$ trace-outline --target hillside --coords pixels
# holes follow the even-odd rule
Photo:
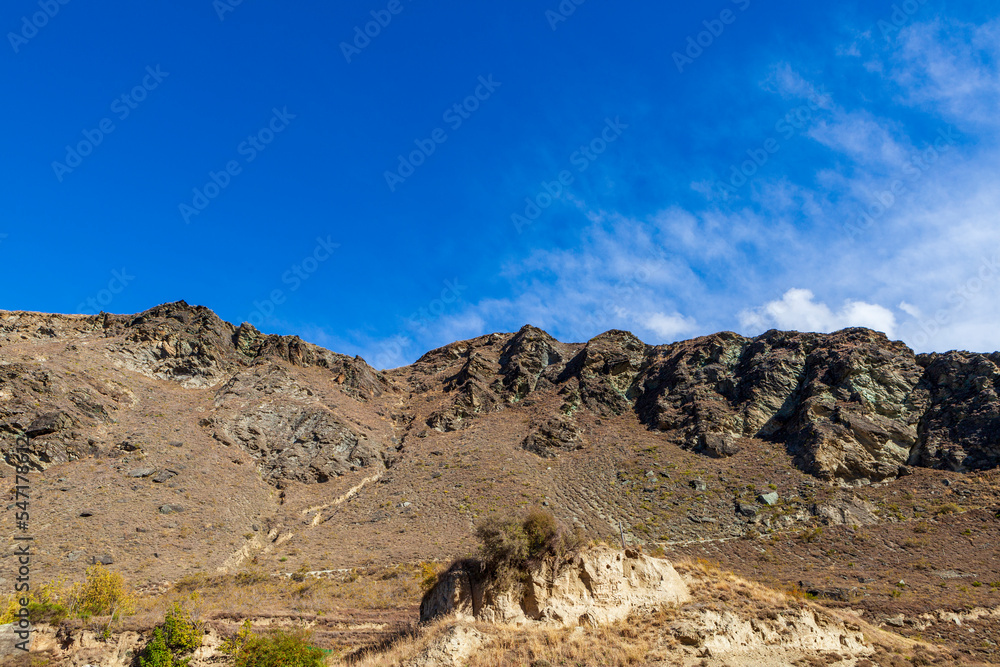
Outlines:
[[[269,573],[313,572],[447,560],[473,552],[472,526],[482,517],[538,505],[589,537],[606,537],[673,558],[706,558],[747,578],[857,611],[870,623],[958,646],[984,660],[995,656],[1000,616],[967,612],[1000,607],[1000,355],[963,352],[921,355],[873,330],[851,329],[829,334],[770,331],[755,338],[723,333],[668,345],[648,345],[627,332],[610,331],[584,343],[563,343],[534,327],[457,342],[429,352],[411,366],[385,371],[292,337],[264,335],[249,325],[227,324],[208,309],[176,302],[135,315],[56,315],[0,311],[0,447],[9,465],[18,435],[29,436],[36,576],[79,578],[89,562],[105,562],[139,586],[257,567]],[[0,522],[7,536],[16,533],[11,507]],[[13,504],[13,469],[4,467]],[[0,586],[11,588],[10,565]],[[960,626],[947,614],[967,614]]]

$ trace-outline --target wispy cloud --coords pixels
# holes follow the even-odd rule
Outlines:
[[[898,49],[892,53],[892,77],[903,90],[906,102],[946,116],[955,123],[979,125],[983,128],[997,129],[996,109],[1000,98],[1000,75],[997,64],[1000,53],[1000,21],[995,20],[979,25],[942,18],[930,22],[913,25],[901,31],[898,37]]]

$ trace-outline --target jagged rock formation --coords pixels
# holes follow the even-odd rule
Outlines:
[[[879,481],[897,476],[906,464],[964,470],[995,467],[1000,459],[999,355],[959,353],[920,355],[874,331],[852,328],[829,335],[772,331],[751,339],[728,332],[663,346],[647,346],[627,332],[611,331],[583,345],[561,344],[539,330],[527,326],[503,343],[490,336],[447,348],[463,364],[460,371],[449,377],[444,389],[454,395],[452,405],[434,414],[427,423],[442,430],[456,430],[478,413],[501,410],[554,393],[563,400],[558,411],[568,415],[582,409],[605,417],[633,410],[640,420],[681,446],[721,458],[740,452],[742,438],[754,438],[783,444],[802,469],[824,479],[851,482]],[[569,443],[564,422],[558,420],[536,428],[523,445],[545,457],[558,450],[549,443]],[[444,355],[436,350],[414,364],[418,369],[429,362],[440,363]]]
[[[603,625],[625,618],[633,611],[683,603],[691,599],[687,587],[668,561],[629,550],[623,551],[601,546],[579,551],[564,563],[549,557],[530,566],[523,581],[505,585],[476,561],[459,561],[440,577],[438,582],[423,598],[420,611],[420,622],[427,622],[444,615],[454,614],[460,619],[512,624],[531,622],[558,625]]]
[[[560,452],[581,450],[585,445],[582,433],[578,426],[570,418],[560,417],[550,419],[534,428],[530,434],[526,437],[522,445],[525,449],[545,458],[554,458]]]
[[[214,312],[202,306],[191,306],[182,301],[155,307],[136,316],[97,315],[103,323],[105,338],[118,338],[110,347],[110,355],[114,362],[151,377],[175,381],[186,387],[212,387],[240,368],[251,365],[259,360],[281,359],[294,366],[327,368],[337,376],[337,382],[360,399],[378,395],[385,389],[374,370],[362,361],[337,354],[303,341],[295,336],[263,335],[247,322],[237,327],[220,319]]]
[[[911,455],[914,465],[962,470],[995,468],[1000,462],[1000,354],[996,353],[990,355],[950,352],[946,354],[921,355],[918,361],[925,370],[918,387],[925,394],[928,405],[919,425],[919,442]]]

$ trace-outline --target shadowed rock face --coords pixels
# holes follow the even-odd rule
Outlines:
[[[925,369],[919,389],[926,393],[928,405],[919,424],[919,443],[912,453],[911,462],[916,465],[961,471],[992,468],[1000,464],[1000,354],[972,354],[964,352],[950,352],[946,354],[921,355],[918,360]]]

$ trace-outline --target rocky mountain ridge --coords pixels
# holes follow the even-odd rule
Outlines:
[[[757,440],[783,446],[801,469],[824,480],[863,484],[897,477],[913,466],[963,471],[989,469],[1000,464],[1000,353],[919,354],[877,332],[855,328],[828,334],[770,331],[752,339],[726,332],[665,345],[647,345],[628,332],[609,331],[583,343],[562,343],[530,325],[513,334],[492,334],[432,350],[410,366],[379,373],[361,359],[336,354],[295,337],[264,335],[248,324],[233,326],[206,309],[179,302],[156,307],[138,315],[69,316],[14,313],[0,315],[0,337],[65,340],[67,353],[81,344],[102,346],[102,353],[115,367],[190,388],[215,389],[213,412],[199,421],[223,446],[237,445],[253,455],[265,480],[320,482],[359,468],[390,466],[408,439],[430,428],[444,433],[462,430],[479,417],[551,401],[549,413],[535,414],[523,447],[545,458],[586,446],[579,417],[582,412],[598,418],[632,414],[642,425],[681,447],[716,457],[728,457]],[[0,431],[6,456],[17,434],[30,435],[38,469],[91,454],[100,447],[87,431],[109,422],[120,403],[131,401],[129,387],[64,375],[5,358],[0,376]],[[375,435],[344,417],[387,393],[398,397],[391,428]],[[321,368],[344,399],[334,407],[289,375],[288,367]],[[411,398],[437,391],[444,399],[419,421]]]

